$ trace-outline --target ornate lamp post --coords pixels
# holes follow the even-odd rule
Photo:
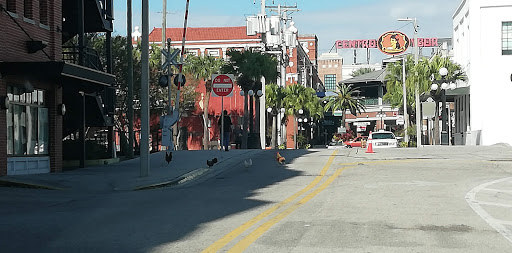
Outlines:
[[[449,139],[447,127],[447,118],[448,116],[446,110],[446,90],[449,89],[455,89],[456,87],[455,83],[445,79],[448,73],[448,72],[447,68],[443,67],[439,70],[439,74],[441,75],[442,79],[440,80],[433,80],[432,79],[433,83],[431,86],[431,91],[436,92],[438,88],[442,88],[441,89],[440,92],[442,104],[441,108],[442,108],[441,114],[442,120],[441,141],[441,145],[449,145]],[[440,87],[439,87],[438,83],[441,83]],[[446,83],[449,82],[450,84]]]

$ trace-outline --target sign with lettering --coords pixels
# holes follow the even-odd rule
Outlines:
[[[409,46],[409,39],[404,33],[397,31],[391,31],[385,33],[380,36],[377,42],[377,46],[381,52],[391,55],[395,55],[400,54],[406,51]]]
[[[368,40],[337,40],[335,44],[337,49],[360,48],[378,48],[378,39],[370,39]],[[419,47],[439,47],[439,43],[438,38],[417,38]],[[409,41],[409,46],[413,47],[415,44],[414,42],[411,38]]]
[[[212,90],[214,94],[221,97],[226,96],[227,96],[232,93],[234,84],[232,75],[224,74],[218,74],[220,75],[215,74],[217,75],[212,75]]]

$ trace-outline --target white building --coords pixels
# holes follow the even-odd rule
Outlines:
[[[446,93],[455,97],[455,126],[454,130],[455,144],[462,145],[490,145],[498,143],[507,143],[512,145],[512,135],[509,129],[512,124],[511,106],[512,90],[511,76],[512,72],[512,0],[463,0],[453,15],[453,37],[454,61],[462,65],[468,76],[468,83],[458,83],[456,90]]]

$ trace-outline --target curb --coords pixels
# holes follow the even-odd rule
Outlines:
[[[134,191],[145,190],[161,188],[166,187],[170,187],[185,183],[194,179],[210,171],[211,169],[200,168],[187,173],[177,177],[171,180],[159,183],[152,184],[144,186],[137,187],[132,190]]]
[[[9,180],[1,179],[0,182],[0,187],[8,187],[27,188],[36,189],[55,190],[64,190],[61,188],[33,183],[21,182],[14,180]]]

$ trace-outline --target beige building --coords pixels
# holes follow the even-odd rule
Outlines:
[[[336,53],[322,53],[318,59],[318,74],[320,79],[323,83],[326,91],[331,91],[336,90],[336,84],[342,80],[342,70],[343,58]]]

